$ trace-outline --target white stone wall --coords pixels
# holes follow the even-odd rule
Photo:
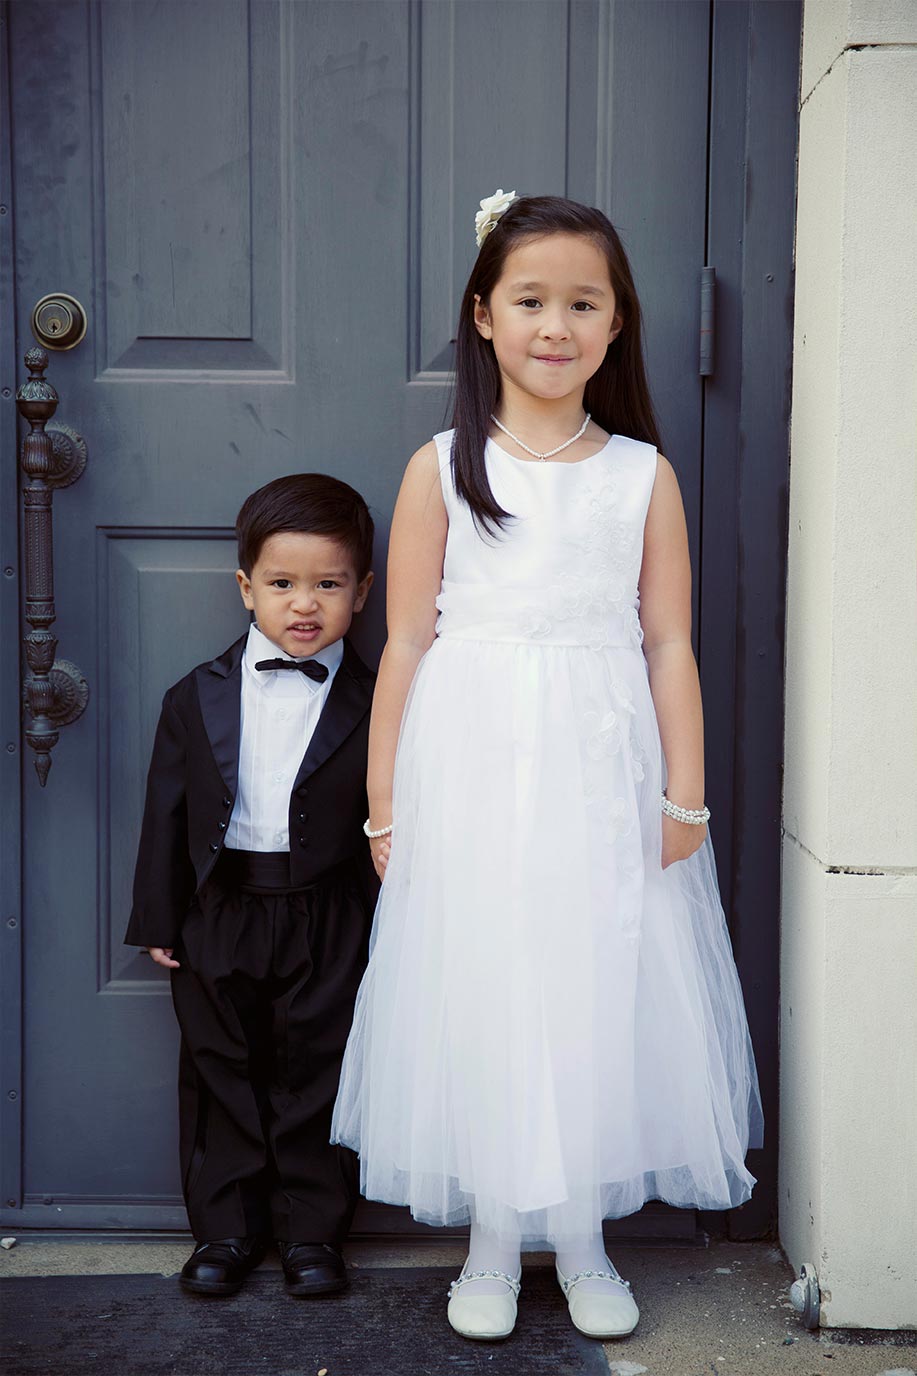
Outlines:
[[[790,1262],[813,1261],[820,1278],[823,1326],[917,1327],[917,0],[805,0],[801,91],[789,545],[781,983],[780,1231]]]

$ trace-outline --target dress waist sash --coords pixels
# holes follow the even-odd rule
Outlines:
[[[613,647],[639,649],[643,640],[636,605],[600,580],[583,579],[560,583],[543,589],[460,583],[444,580],[436,604],[439,613],[436,628],[437,637],[598,648]]]

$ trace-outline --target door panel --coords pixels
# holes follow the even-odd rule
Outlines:
[[[609,0],[308,0],[49,0],[10,7],[19,357],[30,344],[27,324],[34,301],[52,290],[70,291],[89,308],[89,335],[74,352],[52,355],[48,376],[62,397],[57,418],[84,434],[91,454],[84,478],[56,499],[57,626],[62,648],[86,673],[93,694],[85,716],[62,734],[44,791],[24,756],[24,1178],[6,1179],[5,1200],[24,1190],[19,1222],[65,1226],[182,1226],[175,1124],[176,1035],[166,980],[122,941],[150,744],[162,691],[191,665],[216,653],[247,624],[232,581],[234,516],[248,491],[281,473],[321,468],[362,489],[380,525],[377,568],[383,565],[386,527],[406,457],[445,422],[457,302],[474,254],[473,218],[479,199],[497,188],[570,194],[605,207],[620,226],[644,301],[651,369],[669,454],[682,477],[693,551],[699,546],[701,424],[696,285],[704,254],[709,22],[708,0],[614,3]],[[370,658],[382,644],[383,595],[378,586],[357,638]]]
[[[106,377],[111,370],[170,372],[192,370],[276,372],[278,382],[286,370],[284,317],[290,304],[284,279],[291,227],[289,213],[290,99],[288,66],[291,9],[261,2],[250,10],[246,0],[197,0],[192,4],[101,4],[90,11],[91,41],[97,75],[93,113],[93,152],[101,177],[96,246],[97,307],[104,306],[104,329],[96,331],[97,371]]]

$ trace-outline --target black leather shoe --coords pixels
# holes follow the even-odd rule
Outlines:
[[[260,1239],[237,1237],[199,1243],[181,1271],[180,1283],[184,1289],[201,1295],[224,1296],[236,1293],[241,1287],[246,1277],[265,1257],[265,1245]]]
[[[277,1245],[282,1262],[287,1292],[293,1296],[302,1297],[327,1295],[344,1290],[348,1284],[345,1266],[341,1254],[328,1244],[315,1245],[278,1241]]]

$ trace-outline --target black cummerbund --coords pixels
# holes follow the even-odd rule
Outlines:
[[[235,888],[252,892],[271,893],[295,891],[291,881],[290,852],[249,852],[224,847],[216,868],[216,878]]]

